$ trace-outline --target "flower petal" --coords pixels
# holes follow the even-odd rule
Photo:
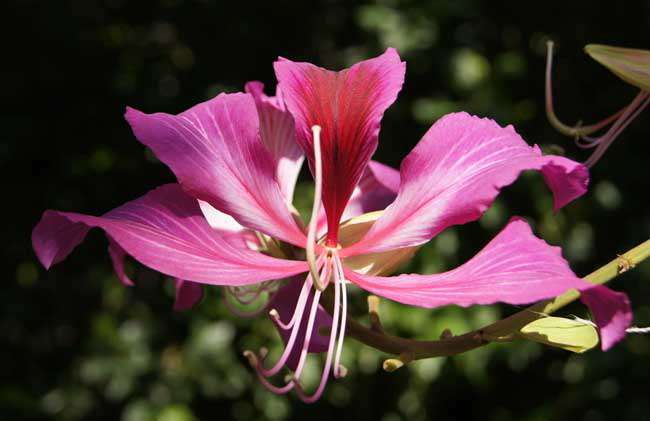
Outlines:
[[[276,292],[269,303],[268,308],[277,310],[281,320],[286,322],[291,319],[303,285],[304,278],[294,278]],[[331,328],[332,324],[332,317],[319,304],[308,350],[310,353],[321,353],[327,351],[329,336],[322,336],[319,332],[323,329]],[[301,345],[294,346],[287,360],[286,364],[291,370],[295,370],[298,364],[301,350]],[[302,317],[301,323],[295,343],[298,344],[303,344],[305,339],[305,334],[307,329],[308,317]],[[289,340],[291,330],[282,328],[276,325],[277,330],[285,343]],[[310,309],[312,304],[313,294],[311,290],[304,309]],[[274,321],[272,317],[269,318]]]
[[[402,303],[429,308],[453,304],[463,306],[501,302],[512,304],[525,304],[557,296],[572,288],[583,292],[583,300],[593,313],[601,332],[604,350],[623,337],[631,319],[631,310],[625,294],[613,292],[602,286],[594,285],[575,276],[562,256],[560,247],[552,247],[534,236],[529,226],[523,219],[513,218],[508,224],[488,245],[469,261],[457,268],[444,273],[431,275],[406,274],[392,277],[368,276],[346,269],[347,279],[368,291]]]
[[[219,233],[222,238],[233,246],[246,249],[257,249],[258,242],[254,232],[246,228],[237,222],[234,218],[229,215],[217,210],[208,203],[200,200],[198,202],[203,215],[210,226]]]
[[[631,326],[632,318],[631,306],[627,295],[621,292],[617,292],[609,289],[601,285],[597,285],[592,288],[581,291],[581,299],[591,310],[595,320],[596,325],[600,327],[599,331],[601,340],[601,345],[603,350],[607,350],[624,338],[627,328]]]
[[[370,275],[380,275],[384,276],[392,274],[402,265],[411,259],[419,247],[405,247],[397,249],[389,250],[384,252],[356,255],[345,258],[343,262],[346,267],[353,270],[358,273]],[[340,245],[344,248],[349,245],[358,242],[372,226],[384,211],[376,211],[368,213],[349,219],[340,226],[339,239]]]
[[[354,190],[349,202],[341,218],[342,222],[346,221],[351,218],[367,213],[382,210],[392,203],[396,198],[400,183],[400,176],[399,171],[386,165],[371,160],[358,184]]]
[[[261,139],[275,160],[276,177],[288,204],[292,203],[296,182],[304,160],[304,154],[296,141],[295,126],[293,118],[287,110],[283,101],[280,89],[277,89],[276,97],[269,97],[264,94],[264,86],[261,82],[253,81],[245,84],[245,91],[253,96],[259,114]]]
[[[230,215],[243,225],[300,246],[304,246],[305,238],[292,216],[276,179],[272,156],[260,140],[258,115],[252,97],[247,94],[222,94],[213,99],[198,105],[176,116],[164,113],[146,114],[128,107],[125,116],[136,136],[142,143],[151,148],[158,158],[170,167],[185,190],[198,199],[207,202],[222,212]]]
[[[127,254],[118,243],[108,236],[109,245],[108,247],[108,251],[112,261],[113,267],[117,277],[123,285],[128,286],[132,286],[135,284],[129,277],[126,273],[124,267],[124,260]]]
[[[175,294],[174,311],[184,311],[189,309],[199,302],[203,296],[203,286],[198,283],[183,280],[179,279],[175,279]]]
[[[323,204],[327,215],[331,241],[335,241],[339,222],[350,197],[376,148],[381,119],[385,111],[395,100],[404,80],[405,64],[393,48],[378,57],[358,63],[348,69],[338,72],[329,71],[308,63],[294,62],[282,58],[273,65],[287,105],[295,119],[298,143],[303,147],[312,167],[314,155],[311,129],[313,125],[321,125],[323,172]]]
[[[532,169],[541,171],[554,196],[556,210],[585,192],[588,184],[588,170],[583,165],[562,157],[554,156],[543,156],[538,147],[529,147],[510,125],[504,129],[492,120],[480,118],[463,113],[454,113],[444,117],[434,124],[400,166],[401,184],[397,198],[386,210],[383,215],[360,242],[343,251],[341,255],[348,255],[386,250],[395,248],[422,244],[449,226],[465,223],[479,218],[495,199],[501,188],[512,183],[522,171]]]
[[[393,168],[375,161],[371,160],[366,168],[358,184],[355,188],[351,197],[341,218],[342,223],[364,214],[385,209],[396,198],[400,182],[400,176],[399,171]],[[324,211],[321,207],[318,219],[318,238],[327,233],[327,225],[326,216]],[[340,238],[339,241],[342,245],[344,240]]]
[[[41,262],[47,268],[64,259],[83,239],[91,226],[102,228],[121,249],[143,264],[170,276],[201,283],[223,285],[244,285],[272,279],[278,279],[306,271],[306,263],[273,258],[254,251],[232,246],[210,227],[201,213],[197,201],[186,194],[178,184],[168,184],[151,191],[142,197],[119,207],[100,217],[47,210],[31,235],[33,246]]]

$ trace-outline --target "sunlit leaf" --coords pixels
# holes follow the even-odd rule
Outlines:
[[[598,333],[594,325],[586,321],[557,317],[545,317],[533,321],[520,329],[519,336],[529,340],[564,349],[573,352],[582,353],[596,346],[599,342]]]

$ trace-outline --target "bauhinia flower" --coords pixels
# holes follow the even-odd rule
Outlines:
[[[585,47],[585,51],[594,59],[606,67],[624,81],[640,89],[640,90],[631,103],[611,116],[597,123],[589,125],[578,124],[574,128],[561,122],[555,114],[553,104],[551,71],[552,67],[553,41],[548,41],[547,46],[546,91],[546,110],[549,120],[553,126],[563,134],[574,137],[578,146],[585,149],[596,148],[584,164],[588,167],[592,167],[599,160],[614,141],[625,129],[650,103],[650,50],[633,49],[594,44],[590,44]],[[595,137],[589,136],[610,126],[602,136]]]
[[[399,171],[370,160],[377,147],[381,117],[397,96],[404,82],[405,64],[392,48],[382,55],[337,72],[280,58],[275,64],[279,95],[266,98],[259,83],[247,84],[247,93],[223,94],[177,115],[160,113],[148,114],[129,108],[125,116],[137,138],[174,172],[179,183],[165,185],[100,217],[48,210],[33,232],[33,247],[46,268],[62,260],[79,244],[92,226],[104,229],[119,278],[128,284],[121,261],[127,254],[151,268],[177,279],[177,308],[186,308],[200,299],[200,284],[221,285],[235,298],[247,303],[262,292],[270,292],[268,313],[286,343],[282,355],[271,365],[267,352],[244,352],[263,384],[276,393],[295,391],[306,403],[319,399],[330,376],[341,377],[347,372],[340,359],[348,315],[346,291],[349,283],[397,302],[427,308],[453,304],[464,306],[495,303],[523,304],[559,295],[570,289],[580,290],[598,325],[603,349],[609,348],[624,335],[632,317],[626,295],[578,279],[556,248],[535,237],[525,220],[515,217],[472,259],[450,272],[432,275],[405,274],[389,276],[423,244],[448,227],[476,220],[485,212],[501,190],[526,170],[540,171],[554,196],[556,210],[586,192],[589,171],[582,165],[560,156],[543,156],[538,147],[530,147],[511,126],[503,128],[491,120],[460,113],[448,114],[433,125],[403,162]],[[291,204],[295,181],[305,155],[315,181],[315,197],[310,222],[305,228]],[[320,383],[311,394],[302,389],[301,378],[308,353],[326,353]],[[321,305],[322,294],[329,294],[334,303],[329,313]],[[291,373],[278,383],[274,379],[287,367]]]

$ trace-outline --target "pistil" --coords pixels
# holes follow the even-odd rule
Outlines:
[[[312,126],[314,154],[315,185],[314,198],[311,217],[308,230],[306,249],[306,257],[315,288],[322,292],[326,287],[321,281],[316,264],[315,247],[316,249],[316,235],[318,214],[320,207],[322,195],[322,161],[320,135],[321,127],[317,125]]]

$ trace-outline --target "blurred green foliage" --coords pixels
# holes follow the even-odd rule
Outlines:
[[[2,268],[6,270],[0,298],[0,420],[66,420],[185,421],[209,419],[306,419],[451,420],[477,418],[491,420],[649,420],[648,373],[650,369],[650,338],[631,337],[607,354],[596,350],[580,356],[530,343],[492,345],[459,357],[423,360],[391,374],[380,371],[383,355],[347,339],[343,359],[351,374],[330,384],[323,401],[309,407],[290,397],[276,397],[259,386],[241,356],[242,349],[269,346],[273,355],[280,351],[280,341],[267,319],[239,319],[226,312],[219,289],[213,287],[198,308],[182,314],[171,312],[172,282],[140,266],[132,265],[137,287],[123,288],[112,274],[103,236],[95,233],[64,263],[45,273],[30,249],[29,232],[46,207],[100,214],[172,178],[171,173],[136,142],[121,116],[126,104],[148,111],[177,112],[222,91],[239,91],[247,80],[260,79],[273,89],[272,61],[279,55],[339,68],[394,46],[408,62],[406,86],[384,119],[377,160],[396,166],[434,120],[450,111],[465,110],[515,125],[527,140],[583,160],[586,155],[550,128],[543,114],[544,40],[551,36],[558,44],[555,72],[557,111],[566,122],[601,118],[627,103],[635,92],[581,52],[589,41],[647,49],[650,2],[641,0],[599,3],[589,1],[505,2],[411,0],[271,2],[76,0],[48,1],[4,1],[3,50],[0,162],[4,173],[5,220]],[[513,214],[528,216],[545,240],[562,246],[575,271],[584,274],[649,237],[648,190],[649,129],[647,112],[625,132],[595,168],[590,193],[558,214],[551,214],[551,197],[537,174],[528,174],[506,191],[479,223],[453,228],[425,245],[406,271],[429,273],[448,269],[463,262],[487,242]],[[518,310],[512,307],[448,308],[428,311],[382,302],[382,314],[387,330],[409,337],[435,338],[446,328],[459,333]],[[614,287],[630,293],[639,325],[650,325],[650,265],[643,265],[614,281]],[[365,321],[364,293],[352,289],[350,313]],[[304,174],[296,196],[299,208],[311,204],[309,178]],[[305,376],[315,382],[318,364],[315,360]],[[584,316],[584,309],[576,304],[564,313]]]

